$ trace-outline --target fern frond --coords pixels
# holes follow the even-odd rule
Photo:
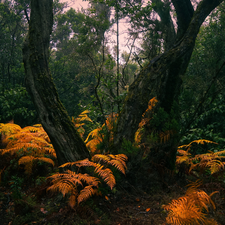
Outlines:
[[[98,193],[97,188],[96,190],[96,186],[90,185],[87,186],[83,189],[80,191],[80,193],[77,198],[78,204],[84,201],[85,201],[92,196]]]
[[[112,158],[117,160],[121,162],[124,166],[125,168],[126,166],[126,162],[124,162],[128,160],[128,158],[125,154],[111,155],[112,154],[108,155]]]
[[[177,151],[180,155],[181,153],[181,156],[179,155],[176,156],[176,164],[180,164],[184,162],[188,162],[187,163],[190,161],[191,155],[191,154],[187,152],[189,151],[180,150],[178,149]]]
[[[202,181],[200,180],[196,180],[198,181],[193,182],[186,186],[188,186],[189,187],[186,192],[185,196],[190,199],[192,199],[199,208],[203,208],[207,210],[205,211],[208,211],[208,209],[207,205],[212,205],[214,209],[216,208],[214,203],[211,198],[211,196],[219,192],[214,192],[209,195],[205,192],[201,190],[198,190],[198,188],[202,185]]]
[[[18,162],[19,166],[20,164],[24,164],[25,168],[24,168],[26,173],[31,174],[32,172],[33,161],[35,160],[35,157],[31,156],[24,156],[20,158]]]
[[[219,144],[217,143],[209,140],[203,139],[199,139],[201,140],[195,140],[188,144],[191,145],[194,143],[201,144],[209,143],[210,144]]]
[[[210,152],[210,153],[201,154],[197,155],[190,160],[195,161],[197,161],[195,160],[201,161],[195,164],[191,163],[191,167],[190,167],[189,171],[193,170],[196,167],[198,167],[203,169],[207,167],[208,168],[210,169],[211,174],[215,173],[221,170],[222,169],[224,169],[225,162],[220,161],[225,157],[225,156],[221,156],[220,153],[215,154],[217,153]],[[221,154],[223,154],[222,152]]]
[[[96,167],[97,164],[93,162],[89,161],[88,157],[87,159],[81,160],[74,162],[69,162],[64,164],[58,167],[64,168],[63,167],[76,165],[78,167],[86,166],[89,167],[91,166]]]
[[[32,126],[34,127],[42,127],[42,124],[36,124],[34,125]]]
[[[50,191],[54,193],[57,192],[61,192],[64,196],[67,194],[71,194],[70,198],[69,199],[69,206],[74,207],[77,199],[79,205],[80,201],[81,202],[86,200],[93,195],[97,193],[97,190],[99,182],[98,178],[90,176],[91,175],[86,174],[82,174],[73,172],[74,171],[67,170],[66,172],[62,173],[57,173],[47,178],[52,180],[53,185],[48,188],[47,187],[47,191]],[[79,193],[77,187],[78,189],[78,186],[84,187],[82,186],[87,185]]]
[[[91,159],[92,161],[96,162],[100,161],[98,162],[103,161],[105,163],[106,163],[112,159],[109,157],[109,156],[101,154],[95,154]]]
[[[22,128],[18,125],[16,124],[9,123],[3,124],[5,123],[0,123],[0,133],[1,133],[7,136],[14,134],[15,134],[21,131]]]
[[[114,187],[116,183],[115,178],[111,170],[108,168],[103,169],[103,166],[101,165],[97,165],[96,169],[95,167],[95,172],[102,178],[111,189],[113,189],[113,187]]]
[[[116,168],[125,175],[126,171],[126,166],[124,166],[124,164],[119,161],[115,159],[116,160],[111,160],[107,163],[110,165],[114,166]]]
[[[115,123],[117,120],[118,114],[117,113],[113,113],[109,115],[108,115],[106,119],[106,124],[108,128],[108,129],[110,132],[113,131],[114,127],[115,127]]]
[[[103,140],[99,138],[96,138],[91,140],[87,143],[86,144],[87,148],[90,149],[91,152],[94,153],[97,151],[97,147]]]
[[[26,127],[25,127],[19,132],[24,133],[36,133],[40,131],[40,127],[28,126]]]
[[[208,167],[209,167],[211,174],[217,173],[218,172],[222,169],[223,171],[225,163],[225,162],[221,162],[220,160],[211,160],[213,161],[209,161],[206,165]]]
[[[51,164],[52,164],[53,167],[54,165],[54,161],[52,159],[45,157],[37,157],[34,159],[41,161]]]
[[[77,193],[74,192],[74,194],[73,192],[69,198],[69,206],[72,208],[74,208],[75,204],[76,206]]]
[[[177,225],[181,225],[200,224],[201,221],[204,225],[205,219],[205,214],[202,213],[201,209],[196,206],[194,201],[189,199],[185,197],[182,197],[176,200],[172,200],[172,202],[166,206],[164,206],[164,210],[165,208],[168,212],[169,211],[168,215],[166,219],[167,223]]]
[[[9,153],[12,155],[19,151],[20,150],[26,151],[25,150],[25,149],[30,148],[37,148],[39,147],[35,144],[27,143],[17,143],[19,144],[15,144],[15,146],[11,148],[9,148],[3,149],[2,153],[3,155]]]
[[[67,182],[66,180],[59,180],[56,182],[57,181],[53,181],[53,185],[47,188],[47,191],[50,191],[54,193],[61,192],[63,195],[64,196],[69,193],[71,193],[74,189],[75,188],[71,182]]]
[[[126,166],[125,160],[126,161],[128,159],[126,155],[122,154],[115,155],[109,154],[110,155],[95,154],[92,158],[91,160],[95,162],[99,162],[100,163],[102,161],[107,164],[113,166],[123,173],[124,174],[125,174]]]
[[[85,143],[89,141],[88,140],[90,137],[95,138],[99,138],[99,140],[102,140],[102,138],[99,132],[100,132],[102,128],[100,127],[98,128],[97,128],[90,132],[87,137],[85,141]]]

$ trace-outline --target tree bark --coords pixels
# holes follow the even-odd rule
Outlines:
[[[31,13],[29,25],[29,32],[23,47],[23,56],[26,78],[26,85],[27,89],[30,94],[37,109],[41,123],[48,135],[55,149],[59,165],[60,165],[69,161],[75,161],[89,157],[89,153],[83,141],[75,128],[62,104],[59,99],[48,65],[50,35],[52,31],[53,19],[53,14],[52,10],[53,4],[53,0],[31,0]]]
[[[161,55],[156,57],[150,61],[150,63],[143,68],[134,82],[130,85],[129,92],[126,98],[118,120],[117,130],[114,141],[115,149],[119,149],[119,147],[123,141],[125,139],[133,142],[135,133],[142,118],[142,115],[147,108],[148,103],[151,98],[156,97],[158,101],[157,109],[163,108],[166,113],[171,114],[171,110],[178,94],[182,83],[180,76],[184,74],[188,65],[195,43],[196,38],[200,28],[205,19],[213,9],[219,5],[224,0],[204,0],[200,2],[191,19],[192,10],[188,0],[178,1],[185,3],[179,6],[175,4],[177,1],[173,0],[178,15],[179,25],[181,30],[180,34],[183,34],[171,49]],[[150,160],[156,164],[160,164],[163,162],[165,167],[172,169],[175,163],[177,146],[178,142],[177,136],[178,130],[173,132],[175,134],[173,138],[174,140],[166,144],[159,145],[150,149]],[[188,17],[185,19],[181,17],[182,14],[180,10],[184,9],[186,9]]]

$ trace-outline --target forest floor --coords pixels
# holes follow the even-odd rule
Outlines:
[[[86,202],[82,204],[74,210],[69,207],[65,198],[60,194],[53,196],[46,192],[47,183],[44,183],[38,186],[30,184],[21,188],[20,193],[16,193],[14,188],[13,192],[8,186],[0,186],[0,225],[26,225],[30,224],[51,225],[90,225],[94,224],[103,225],[167,225],[166,220],[167,212],[162,209],[162,205],[170,203],[172,199],[176,199],[184,195],[187,188],[184,185],[185,182],[179,181],[163,190],[158,190],[152,193],[146,193],[130,185],[130,190],[129,192],[125,190],[119,184],[115,193],[106,193],[105,195],[93,197]],[[207,217],[215,219],[221,225],[225,224],[225,185],[221,185],[220,183],[210,182],[209,184],[204,184],[202,189],[209,194],[216,190],[220,192],[212,197],[217,207],[216,211],[210,210]],[[21,199],[17,200],[13,200],[19,194]]]

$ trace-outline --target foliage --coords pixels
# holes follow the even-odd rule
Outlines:
[[[87,114],[91,111],[86,110],[84,111],[80,114],[79,115],[76,119],[73,116],[72,118],[72,122],[73,122],[75,127],[82,138],[83,138],[85,131],[86,130],[82,127],[85,125],[84,121],[88,121],[92,123],[94,122],[89,118]]]
[[[209,195],[205,192],[201,190],[197,190],[200,185],[199,181],[196,181],[196,182],[189,184],[189,187],[186,192],[185,196],[181,197],[176,200],[172,200],[172,202],[167,205],[164,205],[163,208],[168,211],[169,211],[168,215],[166,219],[167,223],[175,225],[181,225],[202,224],[217,224],[217,222],[211,219],[206,219],[206,214],[201,211],[205,210],[208,212],[208,205],[212,205],[212,206],[215,211],[215,205],[213,201],[211,200],[211,196],[218,192],[214,192]]]
[[[101,151],[105,151],[106,149],[105,147],[111,142],[113,141],[113,133],[115,129],[117,118],[117,114],[114,113],[108,116],[107,117],[105,122],[102,126],[95,129],[89,133],[85,141],[86,145],[89,149],[92,154],[97,153],[101,150]],[[93,139],[89,140],[90,136]],[[102,144],[102,146],[99,145]]]
[[[13,193],[13,199],[16,200],[22,199],[21,191],[22,189],[23,179],[16,176],[12,176],[12,177],[10,181],[10,188],[12,189]]]
[[[191,142],[191,143],[187,145],[183,145],[178,148],[178,152],[179,154],[177,157],[176,162],[178,165],[184,163],[188,165],[190,165],[189,172],[195,169],[196,168],[200,168],[200,170],[204,171],[209,168],[210,173],[213,174],[219,172],[219,171],[224,169],[225,162],[223,162],[225,151],[225,150],[216,152],[211,152],[203,154],[199,154],[192,156],[190,153],[191,146],[195,143],[199,144],[210,143],[217,144],[217,143],[207,140],[196,140]]]
[[[224,75],[224,65],[222,68],[225,58],[225,48],[224,41],[225,35],[224,31],[225,21],[224,12],[225,6],[224,1],[208,18],[207,22],[202,26],[198,35],[193,53],[185,76],[182,76],[183,84],[179,101],[181,108],[182,136],[181,144],[186,144],[197,139],[207,139],[212,140],[220,144],[218,147],[220,150],[224,148],[225,143],[224,136],[225,132],[223,124],[224,122],[224,114],[225,110],[224,105]]]
[[[54,192],[60,191],[64,197],[66,194],[70,194],[69,201],[69,205],[73,208],[76,204],[79,204],[89,198],[94,194],[98,194],[98,190],[100,181],[99,179],[91,175],[81,173],[77,173],[69,170],[64,171],[66,172],[54,174],[48,178],[52,180],[53,185],[48,188],[47,190]],[[69,162],[60,166],[62,168],[69,166],[75,166],[79,169],[81,167],[94,167],[94,173],[98,175],[112,190],[116,183],[115,178],[111,170],[106,166],[108,165],[112,166],[116,168],[124,174],[125,174],[126,165],[125,161],[128,160],[126,156],[122,154],[116,155],[105,155],[97,154],[92,157],[91,162],[87,159],[82,160],[75,162]]]
[[[44,130],[41,125],[37,125],[25,127],[22,129],[19,125],[13,124],[7,123],[9,124],[0,124],[0,129],[2,140],[2,144],[4,148],[0,151],[2,156],[8,155],[13,156],[19,158],[18,165],[22,164],[25,165],[25,172],[30,175],[32,172],[33,164],[38,165],[33,163],[40,161],[54,165],[54,161],[50,157],[56,160],[56,155],[52,145],[48,136]]]
[[[144,126],[149,123],[150,119],[151,120],[153,116],[153,109],[156,105],[158,101],[156,98],[157,97],[155,97],[151,99],[148,104],[148,107],[144,113],[143,113],[141,122],[139,124],[138,130],[136,131],[135,136],[135,141],[138,145],[141,141],[141,137],[144,130]]]
[[[37,116],[36,111],[34,108],[33,104],[25,88],[20,86],[16,86],[18,87],[11,88],[3,91],[1,96],[0,97],[0,103],[1,107],[0,112],[0,121],[4,121],[7,122],[11,120],[12,119],[14,119],[15,123],[19,124],[22,126],[26,125],[29,123],[34,122]]]

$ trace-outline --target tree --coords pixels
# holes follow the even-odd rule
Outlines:
[[[84,143],[76,130],[65,109],[60,101],[49,70],[48,64],[50,35],[52,31],[53,19],[53,0],[41,1],[31,0],[31,12],[29,26],[29,32],[23,47],[23,55],[26,77],[26,83],[28,91],[31,95],[38,112],[40,120],[54,147],[57,155],[58,161],[60,165],[69,161],[76,161],[84,158],[89,157],[89,153]]]
[[[117,152],[124,139],[133,142],[135,133],[141,120],[143,114],[148,107],[148,103],[151,98],[156,97],[158,102],[153,111],[153,118],[150,124],[151,130],[156,136],[169,131],[171,137],[166,139],[164,144],[159,142],[152,147],[150,152],[149,157],[154,164],[170,169],[174,168],[175,159],[179,137],[179,123],[176,103],[182,81],[179,76],[184,74],[188,65],[200,27],[209,13],[223,1],[221,0],[202,0],[194,12],[192,4],[189,0],[172,0],[177,16],[178,26],[177,39],[170,49],[162,54],[154,58],[142,69],[137,77],[130,87],[118,120],[117,130],[115,136],[113,150]],[[26,74],[27,85],[28,89],[32,96],[38,111],[42,125],[48,134],[56,151],[60,165],[67,161],[74,161],[78,159],[88,157],[88,152],[83,142],[75,130],[65,110],[60,102],[48,68],[48,58],[49,36],[51,32],[52,24],[52,1],[39,1],[31,0],[31,16],[29,26],[29,34],[24,45],[23,51]]]
[[[148,103],[151,98],[156,97],[158,101],[158,103],[154,110],[154,115],[151,126],[150,132],[154,132],[154,136],[158,136],[158,142],[153,146],[151,148],[148,159],[156,165],[159,165],[169,169],[174,169],[177,147],[179,140],[179,112],[177,106],[177,100],[182,82],[180,76],[184,74],[188,65],[195,43],[196,38],[200,28],[205,19],[215,7],[224,1],[220,0],[211,1],[209,0],[202,0],[194,12],[193,6],[189,0],[178,1],[176,0],[171,0],[176,11],[177,17],[178,28],[176,41],[169,50],[154,58],[142,69],[134,82],[130,86],[128,95],[125,100],[118,122],[117,131],[114,142],[115,146],[120,146],[124,139],[128,140],[132,142],[134,139],[134,135],[141,120],[143,114],[147,108]],[[160,140],[159,135],[170,130],[170,138],[164,143],[160,144]]]

